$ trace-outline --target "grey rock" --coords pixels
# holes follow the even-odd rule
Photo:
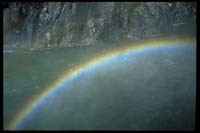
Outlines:
[[[165,33],[177,31],[187,25],[194,25],[193,23],[196,19],[196,2],[191,2],[187,3],[183,2],[172,2],[174,3],[166,2],[83,2],[40,2],[8,2],[9,8],[5,8],[3,13],[4,21],[3,33],[4,45],[28,48],[61,47],[77,45],[91,45],[96,42],[101,41],[108,41],[131,40],[137,40],[154,37]],[[192,29],[196,29],[194,26]]]

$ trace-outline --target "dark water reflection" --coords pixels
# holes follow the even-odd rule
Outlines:
[[[74,85],[60,93],[56,96],[37,113],[32,116],[32,121],[23,127],[29,129],[130,129],[137,130],[146,129],[194,129],[195,111],[196,81],[196,48],[188,48],[171,51],[169,50],[155,54],[150,54],[147,56],[143,56],[133,59],[131,56],[126,59],[122,58],[103,67],[94,71],[91,75],[83,75],[74,82]],[[100,46],[68,48],[62,48],[47,50],[30,52],[4,53],[3,69],[4,73],[3,87],[4,91],[4,125],[8,123],[11,118],[15,116],[17,110],[21,110],[23,104],[35,94],[41,91],[46,85],[50,84],[54,81],[66,71],[78,64],[85,61],[99,53],[109,50],[111,46]]]

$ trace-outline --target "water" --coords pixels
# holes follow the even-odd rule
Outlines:
[[[67,129],[71,130],[78,129],[107,129],[116,130],[120,129],[129,130],[180,129],[189,130],[194,129],[195,119],[196,74],[196,53],[195,47],[187,47],[183,48],[158,50],[161,52],[151,52],[137,56],[133,55],[123,56],[112,60],[90,71],[90,70],[84,72],[71,82],[70,86],[68,86],[55,96],[49,98],[47,103],[29,117],[29,121],[21,126],[25,129]],[[22,109],[23,104],[47,85],[53,82],[65,72],[81,62],[85,62],[92,57],[105,51],[110,49],[110,46],[93,46],[89,47],[67,48],[29,52],[11,53],[4,53],[4,65],[3,63],[4,79],[4,105],[3,116],[4,126],[9,123],[10,119],[14,117],[17,111]]]

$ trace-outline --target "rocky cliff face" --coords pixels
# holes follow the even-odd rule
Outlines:
[[[32,3],[20,2],[15,3],[7,3],[9,8],[5,8],[3,12],[3,32],[4,46],[22,47],[29,48],[59,47],[66,46],[71,46],[90,45],[100,41],[136,40],[141,39],[150,38],[165,33],[172,32],[184,25],[196,25],[196,3],[174,2],[175,3],[161,2],[83,2],[36,2]]]

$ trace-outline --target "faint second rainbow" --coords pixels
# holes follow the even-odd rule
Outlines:
[[[102,62],[117,56],[129,53],[136,52],[144,51],[149,49],[163,47],[170,46],[174,46],[187,45],[196,44],[196,38],[189,37],[187,38],[170,38],[147,41],[140,43],[124,45],[119,47],[115,49],[113,49],[102,55],[97,56],[87,61],[76,66],[72,69],[68,70],[58,79],[50,85],[49,85],[40,92],[32,97],[16,115],[5,129],[8,130],[15,130],[19,127],[26,117],[28,117],[31,112],[35,109],[51,94],[56,93],[56,91],[63,87],[60,87],[69,80],[90,68]]]

